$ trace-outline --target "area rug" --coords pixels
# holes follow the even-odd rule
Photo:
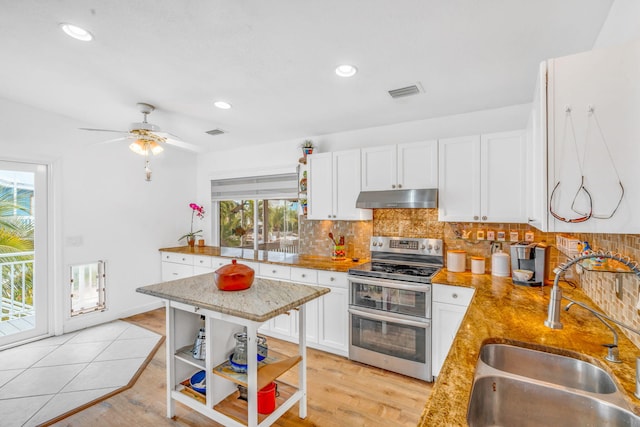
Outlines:
[[[78,331],[45,339],[6,350],[0,352],[0,425],[29,427],[50,424],[78,411],[131,387],[163,342],[165,337],[141,327],[119,320]]]

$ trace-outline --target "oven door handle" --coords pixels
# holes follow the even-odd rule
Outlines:
[[[392,322],[408,326],[412,326],[417,327],[423,329],[427,329],[430,327],[430,323],[427,321],[423,322],[403,319],[383,315],[375,314],[368,312],[363,311],[350,308],[347,311],[351,314],[359,315],[359,316],[375,320],[387,322]]]
[[[370,279],[364,278],[360,276],[348,276],[347,278],[350,282],[355,283],[359,283],[369,285],[385,287],[419,292],[428,293],[431,291],[431,284],[407,284],[385,279]]]

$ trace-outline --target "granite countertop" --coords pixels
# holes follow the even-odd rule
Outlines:
[[[473,287],[476,291],[447,358],[435,383],[420,420],[419,427],[447,425],[467,425],[466,414],[476,365],[481,345],[488,342],[508,342],[580,358],[601,367],[615,378],[633,412],[640,415],[640,401],[632,396],[635,389],[635,363],[640,351],[619,329],[619,350],[622,363],[611,363],[604,360],[607,351],[601,344],[614,342],[612,333],[588,311],[576,306],[568,312],[562,311],[561,318],[564,329],[549,329],[544,324],[547,314],[550,286],[541,289],[514,285],[509,277],[505,278],[486,275],[473,275],[469,272],[463,273],[452,273],[444,269],[433,279],[434,283]],[[561,287],[565,296],[584,302],[593,307],[598,308],[583,292],[563,283]]]
[[[141,287],[135,291],[164,299],[174,301],[258,322],[262,322],[288,311],[329,292],[328,288],[260,278],[256,277],[250,289],[239,291],[220,291],[214,283],[214,272],[200,275]]]
[[[339,261],[335,261],[328,257],[315,256],[263,251],[255,251],[251,249],[231,248],[224,248],[209,246],[198,247],[182,246],[178,247],[162,248],[158,251],[205,256],[212,256],[234,258],[241,260],[251,261],[297,267],[342,272],[347,272],[349,268],[368,262],[368,259],[360,259],[356,261],[349,259]]]

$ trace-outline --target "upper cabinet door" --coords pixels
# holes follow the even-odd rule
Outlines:
[[[548,83],[549,132],[548,182],[549,202],[555,213],[567,219],[579,218],[590,210],[588,199],[583,192],[573,202],[584,176],[584,186],[591,194],[593,217],[580,223],[566,223],[549,215],[549,231],[563,232],[614,233],[640,233],[640,222],[637,217],[640,210],[640,170],[638,163],[640,155],[640,40],[627,44],[549,60]],[[624,188],[624,197],[616,210],[621,193],[620,181]],[[551,200],[552,191],[557,184],[557,189]],[[615,212],[611,218],[605,218]]]
[[[308,211],[307,215],[308,219],[331,219],[333,214],[333,166],[332,153],[315,153],[308,156],[308,163],[309,167],[308,176]]]
[[[527,223],[526,210],[526,158],[525,133],[520,131],[481,135],[481,221],[496,222]]]
[[[362,191],[375,191],[396,189],[397,183],[397,158],[395,145],[366,148],[361,149],[362,165]]]
[[[356,201],[360,192],[361,164],[361,154],[359,149],[333,152],[333,210],[335,219],[349,220],[372,219],[372,210],[368,209],[360,209],[356,208]]]
[[[397,164],[398,188],[405,189],[413,189],[438,188],[438,141],[435,140],[421,142],[400,144],[397,147]]]
[[[533,97],[532,108],[529,118],[526,133],[527,163],[526,191],[527,207],[527,220],[530,225],[542,231],[548,231],[547,176],[547,64],[544,60],[540,65],[536,86]]]
[[[372,209],[356,209],[356,201],[360,191],[361,166],[360,149],[327,153],[313,154],[308,157],[309,172],[308,177],[308,219],[317,220],[368,220],[372,218]]]
[[[438,212],[440,221],[480,221],[480,135],[471,136],[443,139],[439,140],[439,191]]]

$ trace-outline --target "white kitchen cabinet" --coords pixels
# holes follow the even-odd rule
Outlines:
[[[348,357],[349,341],[348,295],[348,285],[347,274],[343,273],[327,271],[318,271],[318,285],[329,287],[331,292],[322,296],[319,300],[319,331],[318,348],[337,354]]]
[[[193,255],[168,252],[161,252],[162,266],[162,281],[169,281],[189,277],[193,275],[193,263],[194,259]]]
[[[533,97],[532,108],[529,118],[526,133],[527,155],[527,188],[526,192],[527,222],[532,226],[542,231],[548,231],[547,176],[547,68],[546,62],[541,62]]]
[[[433,289],[432,312],[432,373],[434,377],[438,375],[445,360],[472,298],[474,289],[433,283]]]
[[[524,130],[444,139],[439,141],[439,220],[493,223],[527,223],[526,210],[526,140]]]
[[[363,148],[361,152],[362,162],[362,191],[375,191],[399,189],[414,189],[437,188],[438,180],[438,144],[436,140],[412,143],[408,143],[378,147]]]
[[[308,156],[308,219],[319,220],[367,220],[372,218],[372,211],[368,209],[359,209],[355,207],[357,198],[360,192],[361,168],[360,150],[348,150],[338,152],[313,154]]]
[[[640,223],[636,217],[640,209],[640,169],[637,164],[640,156],[640,77],[640,41],[628,44],[547,60],[548,85],[547,89],[548,167],[548,203],[559,216],[569,219],[577,219],[590,210],[586,195],[582,191],[572,209],[574,198],[584,175],[584,185],[590,194],[593,202],[593,215],[601,217],[609,216],[615,209],[621,194],[620,181],[624,187],[624,196],[615,214],[609,219],[593,217],[583,222],[573,223],[564,222],[549,215],[549,231],[556,232],[589,233],[640,233]],[[557,190],[551,199],[553,189],[557,184]]]

